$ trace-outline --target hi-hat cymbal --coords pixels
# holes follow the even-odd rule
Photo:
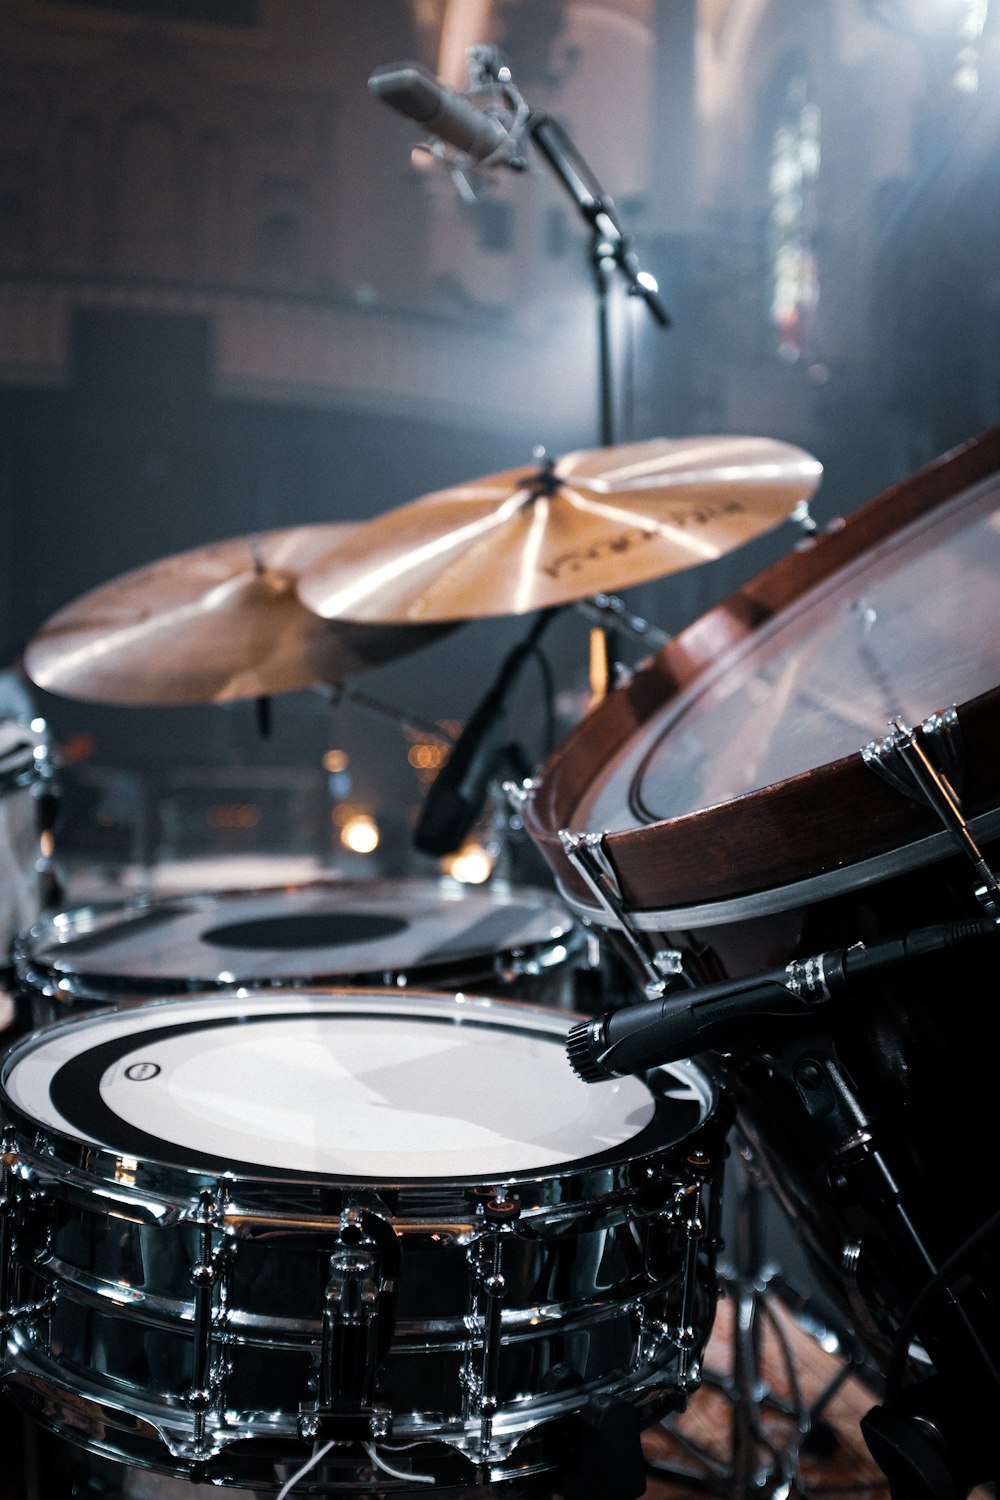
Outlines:
[[[817,460],[796,447],[767,438],[708,437],[671,440],[662,439],[572,453],[550,464],[509,471],[424,496],[360,527],[348,558],[333,552],[306,569],[298,588],[303,601],[323,617],[362,622],[433,622],[525,613],[641,583],[716,558],[778,524],[814,492],[823,470]]]
[[[52,693],[105,704],[161,706],[205,703],[268,696],[336,681],[425,645],[443,631],[418,625],[335,625],[310,612],[297,597],[296,584],[306,564],[345,552],[360,528],[350,524],[329,524],[271,531],[212,544],[163,559],[113,579],[56,612],[27,646],[24,667],[34,684]]]

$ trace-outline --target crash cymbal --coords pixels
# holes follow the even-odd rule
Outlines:
[[[705,437],[644,442],[572,453],[549,464],[513,470],[428,495],[385,514],[360,528],[348,558],[334,551],[306,569],[298,589],[304,602],[322,617],[356,621],[431,622],[530,612],[640,583],[717,558],[777,524],[817,488],[822,466],[804,451],[779,441],[750,437]]]
[[[52,693],[107,704],[164,706],[263,697],[337,681],[428,643],[443,631],[418,625],[334,625],[311,613],[298,598],[296,582],[307,563],[344,554],[360,528],[349,524],[330,524],[271,531],[212,544],[152,563],[106,583],[59,610],[43,626],[25,651],[25,671],[36,685]]]

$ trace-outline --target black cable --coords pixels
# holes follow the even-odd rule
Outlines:
[[[894,1405],[901,1394],[906,1358],[918,1324],[930,1301],[944,1286],[958,1266],[986,1238],[1000,1226],[1000,1210],[997,1210],[955,1250],[929,1279],[917,1294],[901,1322],[887,1366],[885,1380],[885,1406]],[[1000,1385],[1000,1374],[988,1359],[994,1381]]]

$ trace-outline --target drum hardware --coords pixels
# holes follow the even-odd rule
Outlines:
[[[825,1431],[825,1411],[844,1383],[864,1362],[851,1336],[809,1316],[800,1294],[788,1285],[765,1253],[764,1232],[768,1194],[755,1166],[752,1148],[737,1128],[735,1155],[741,1166],[733,1223],[734,1256],[720,1262],[721,1291],[734,1305],[729,1350],[730,1363],[725,1372],[706,1366],[702,1385],[722,1393],[730,1404],[729,1448],[724,1456],[716,1457],[668,1418],[661,1425],[687,1462],[647,1457],[647,1465],[655,1475],[735,1500],[747,1500],[764,1493],[777,1495],[790,1490],[807,1495],[799,1469],[803,1449]],[[838,1368],[809,1403],[801,1393],[795,1356],[773,1306],[780,1304],[807,1338],[839,1359]],[[766,1377],[762,1340],[766,1328],[775,1336],[789,1380],[790,1395],[787,1400],[775,1393]],[[775,1413],[789,1420],[789,1434],[780,1436],[765,1428],[765,1413]]]
[[[944,1275],[912,1217],[905,1195],[883,1153],[872,1120],[846,1076],[832,1040],[810,1025],[806,1037],[783,1035],[776,1046],[761,1035],[760,1023],[771,1016],[797,1014],[806,1020],[832,1000],[842,1000],[861,979],[881,978],[900,965],[997,936],[996,922],[981,918],[924,929],[867,950],[861,945],[789,965],[784,972],[757,980],[729,981],[659,1002],[626,1008],[593,1021],[577,1023],[567,1038],[567,1054],[576,1074],[589,1083],[671,1056],[694,1055],[710,1047],[731,1049],[739,1044],[739,1024],[752,1015],[757,1023],[753,1046],[766,1055],[769,1072],[787,1079],[826,1150],[828,1172],[834,1191],[853,1197],[872,1218],[895,1261],[903,1295],[917,1295],[929,1283],[937,1286],[945,1317],[928,1342],[932,1359],[943,1375],[974,1372],[987,1386],[1000,1387],[1000,1373],[961,1294],[955,1267]],[[955,1440],[940,1434],[927,1458],[912,1430],[913,1413],[900,1417],[891,1402],[870,1412],[864,1428],[872,1453],[891,1479],[946,1472],[941,1450]],[[753,1399],[742,1332],[758,1311],[738,1281],[734,1341],[734,1375],[737,1397],[734,1407],[733,1476],[748,1478],[760,1442],[759,1402]],[[847,1246],[846,1258],[855,1277],[864,1243]],[[794,1465],[782,1478],[794,1479]],[[956,1474],[965,1468],[955,1457]],[[779,1456],[787,1469],[788,1453]]]
[[[455,736],[439,723],[419,718],[408,711],[404,713],[343,681],[331,684],[313,687],[313,691],[325,699],[331,708],[337,708],[343,701],[375,715],[388,719],[401,728],[420,737],[429,737],[451,747],[455,742]]]
[[[704,1152],[694,1151],[687,1158],[691,1173],[691,1180],[679,1187],[669,1208],[663,1217],[672,1224],[680,1226],[685,1242],[685,1273],[682,1299],[676,1322],[673,1326],[660,1326],[656,1331],[656,1336],[665,1336],[679,1351],[679,1382],[685,1387],[700,1371],[695,1352],[697,1344],[695,1294],[697,1265],[708,1233],[702,1189],[712,1163]]]
[[[608,1011],[602,1016],[577,1022],[567,1034],[566,1053],[572,1069],[581,1080],[592,1084],[713,1049],[727,1052],[741,1049],[747,1023],[755,1024],[754,1045],[761,1045],[763,1027],[773,1019],[809,1019],[827,1005],[858,1000],[858,988],[891,975],[903,967],[980,942],[994,942],[1000,934],[999,920],[983,917],[930,926],[870,946],[860,943],[789,963],[783,970],[718,982],[673,995]],[[815,1091],[827,1088],[821,1079],[810,1082],[796,1079],[796,1088],[808,1110],[816,1103]],[[825,1109],[834,1111],[833,1095],[823,1101]]]
[[[0,1015],[0,1032],[16,1017],[16,997],[7,991],[12,945],[19,931],[59,904],[63,892],[56,861],[54,832],[59,810],[58,772],[44,719],[5,719],[0,714],[0,1002],[10,1015]]]
[[[988,1453],[972,1458],[971,1449],[980,1445],[976,1432],[941,1405],[940,1398],[927,1402],[927,1381],[923,1382],[923,1401],[914,1405],[910,1390],[904,1387],[904,1373],[913,1349],[913,1342],[936,1297],[945,1290],[975,1249],[1000,1229],[1000,1212],[996,1212],[971,1234],[924,1285],[911,1303],[899,1325],[886,1373],[883,1403],[869,1411],[860,1423],[870,1450],[895,1488],[905,1496],[916,1494],[935,1500],[943,1496],[958,1496],[972,1481],[977,1462],[987,1469],[991,1460]],[[953,1431],[950,1435],[941,1417],[951,1415]],[[993,1366],[993,1387],[1000,1385],[1000,1375]],[[991,1414],[995,1409],[995,1401],[986,1403]],[[915,1388],[921,1395],[921,1382]]]
[[[575,607],[578,612],[594,620],[605,628],[623,629],[655,651],[669,642],[670,636],[661,629],[651,624],[644,618],[629,610],[622,599],[616,595],[602,592],[576,602]]]
[[[789,522],[799,528],[800,534],[799,547],[814,538],[819,528],[818,524],[811,513],[809,498],[805,498],[796,504],[789,517]],[[827,523],[833,527],[838,527],[843,524],[840,519]]]
[[[482,1226],[466,1253],[471,1272],[467,1318],[469,1329],[479,1331],[482,1343],[478,1366],[471,1346],[458,1376],[464,1393],[466,1420],[479,1418],[479,1429],[477,1461],[481,1468],[497,1455],[493,1451],[493,1422],[499,1407],[499,1366],[501,1357],[502,1315],[507,1286],[502,1270],[503,1241],[510,1235],[520,1215],[521,1205],[518,1196],[501,1187],[480,1195],[478,1210]]]
[[[194,1417],[189,1453],[194,1462],[202,1461],[211,1451],[207,1424],[211,1415],[220,1426],[228,1366],[224,1346],[226,1297],[226,1273],[232,1262],[232,1244],[220,1237],[221,1223],[228,1197],[228,1184],[219,1181],[214,1188],[201,1188],[198,1197],[198,1209],[192,1217],[198,1227],[198,1258],[191,1267],[190,1279],[194,1292],[191,1380],[183,1401]]]
[[[329,1258],[330,1279],[324,1291],[316,1403],[300,1405],[299,1431],[303,1437],[340,1443],[365,1442],[390,1438],[392,1430],[392,1411],[377,1401],[377,1376],[394,1331],[395,1284],[400,1262],[399,1245],[390,1222],[370,1210],[348,1205],[341,1214],[338,1243]]]
[[[964,755],[957,709],[953,706],[946,711],[932,715],[919,727],[919,735],[898,716],[891,721],[892,734],[880,741],[872,741],[862,749],[863,760],[899,791],[924,802],[933,810],[971,863],[981,883],[974,892],[980,904],[991,916],[1000,916],[1000,885],[980,851],[962,811],[962,789],[964,777]]]
[[[659,948],[650,954],[625,906],[617,876],[604,850],[604,834],[576,834],[561,828],[558,837],[571,864],[589,888],[609,922],[621,935],[642,976],[644,992],[649,998],[664,994],[669,981],[683,975],[683,956],[677,949]],[[530,802],[530,790],[524,801]]]
[[[935,1286],[940,1306],[936,1327],[924,1327],[925,1345],[935,1370],[946,1383],[972,1378],[973,1388],[1000,1391],[1000,1370],[985,1343],[969,1304],[968,1287],[962,1286],[956,1257],[949,1257],[950,1273],[936,1263],[907,1206],[906,1198],[880,1148],[877,1129],[846,1079],[830,1038],[816,1036],[787,1045],[768,1057],[774,1071],[792,1077],[802,1105],[828,1145],[830,1178],[835,1191],[852,1196],[872,1215],[893,1256],[900,1279],[898,1290],[906,1298],[918,1297],[929,1284]],[[967,1434],[958,1437],[942,1429],[933,1396],[922,1412],[919,1383],[909,1394],[912,1404],[901,1425],[893,1405],[875,1406],[861,1423],[872,1454],[891,1481],[893,1497],[912,1496],[914,1481],[927,1486],[926,1494],[938,1497],[947,1492],[937,1487],[942,1475],[949,1476],[952,1495],[963,1493],[968,1455]]]

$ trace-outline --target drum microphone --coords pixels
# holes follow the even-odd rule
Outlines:
[[[495,683],[467,723],[453,749],[445,766],[434,781],[425,799],[414,835],[414,845],[418,850],[438,857],[452,853],[462,845],[486,802],[490,784],[502,755],[516,755],[516,747],[507,743],[506,699],[527,657],[534,651],[538,638],[557,613],[555,609],[542,611],[526,638],[513,649],[505,660]],[[518,776],[530,775],[530,767],[518,765],[513,769]]]
[[[493,158],[512,169],[523,170],[524,163],[519,154],[519,137],[509,130],[498,116],[479,109],[468,98],[443,84],[417,63],[401,62],[380,67],[368,78],[368,88],[377,98],[419,124],[430,134],[463,153],[473,162],[481,163]]]
[[[998,934],[998,924],[987,917],[931,926],[869,947],[861,943],[790,963],[786,968],[741,979],[724,981],[660,1000],[622,1008],[572,1027],[565,1046],[570,1065],[584,1082],[600,1082],[710,1050],[731,1050],[747,1022],[779,1016],[806,1016],[830,1002],[842,1000],[856,982],[881,976],[897,966]]]

